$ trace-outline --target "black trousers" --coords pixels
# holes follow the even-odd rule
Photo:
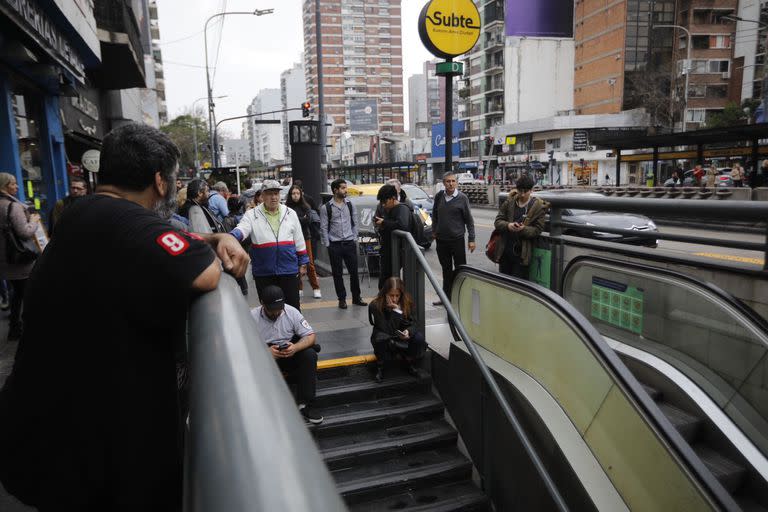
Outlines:
[[[280,287],[283,291],[286,303],[300,310],[299,283],[298,275],[253,276],[259,297],[266,286],[274,285]]]
[[[404,253],[401,249],[400,258],[400,266],[397,268],[393,268],[392,256],[391,252],[392,250],[391,245],[382,244],[380,251],[380,273],[378,285],[379,290],[381,290],[385,281],[391,277],[400,277],[400,273],[404,259]]]
[[[442,268],[443,282],[443,289],[450,301],[451,293],[457,267],[466,263],[466,254],[464,246],[464,237],[452,240],[443,240],[437,239],[436,244],[436,250],[440,264]]]
[[[356,244],[353,240],[343,242],[330,242],[328,250],[336,294],[339,300],[346,300],[347,294],[343,279],[343,265],[345,265],[349,273],[350,286],[353,299],[357,299],[361,298],[361,292],[358,274],[358,261]]]
[[[20,279],[18,280],[8,280],[7,283],[9,284],[11,293],[10,305],[9,329],[19,328],[21,325],[21,317],[24,297],[27,281],[27,279]]]
[[[281,371],[287,374],[288,379],[296,384],[297,392],[297,402],[300,404],[309,404],[314,400],[316,392],[317,353],[311,346],[294,354],[293,357],[287,358],[275,359]]]
[[[529,279],[529,265],[523,265],[520,256],[509,256],[505,253],[502,257],[499,263],[499,272],[511,276],[527,280]]]

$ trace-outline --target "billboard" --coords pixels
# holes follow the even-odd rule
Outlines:
[[[431,149],[433,158],[445,158],[445,146],[446,142],[445,123],[432,124],[432,140]],[[460,121],[453,121],[452,127],[452,154],[455,158],[459,156],[459,144],[458,140],[460,132],[464,130],[464,122]]]
[[[376,99],[361,99],[359,100],[351,100],[349,103],[350,132],[378,132],[378,111]]]
[[[573,24],[574,0],[505,0],[505,31],[507,36],[554,37],[572,38],[574,33]]]

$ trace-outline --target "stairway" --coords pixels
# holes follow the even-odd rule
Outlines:
[[[418,378],[394,369],[388,371],[382,384],[374,382],[370,366],[353,366],[322,371],[318,375],[318,392],[314,405],[325,417],[324,423],[312,428],[313,435],[344,499],[351,511],[492,511],[490,501],[472,481],[472,463],[457,448],[457,431],[444,420],[444,405],[431,391],[431,377],[421,369]]]
[[[738,505],[746,512],[768,512],[764,502],[765,496],[760,497],[761,492],[756,492],[750,483],[747,469],[739,462],[732,459],[722,450],[718,449],[716,436],[706,432],[706,426],[703,419],[668,402],[661,391],[645,383],[635,374],[645,390],[654,401],[662,412],[690,446],[707,468],[720,483],[732,496]]]

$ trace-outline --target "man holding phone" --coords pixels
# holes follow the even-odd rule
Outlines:
[[[311,402],[315,399],[316,389],[317,355],[315,348],[316,335],[310,325],[298,310],[285,302],[285,297],[281,288],[272,284],[264,288],[259,295],[262,305],[250,311],[256,322],[259,334],[268,347],[282,372],[295,377],[297,385],[297,399],[299,410],[307,422],[314,424],[322,423],[323,417],[311,408]]]

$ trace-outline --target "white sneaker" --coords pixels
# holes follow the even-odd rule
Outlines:
[[[299,290],[299,297],[302,298],[303,298],[303,290]]]
[[[321,290],[319,289],[314,289],[313,292],[313,296],[315,299],[319,299],[322,298]]]

